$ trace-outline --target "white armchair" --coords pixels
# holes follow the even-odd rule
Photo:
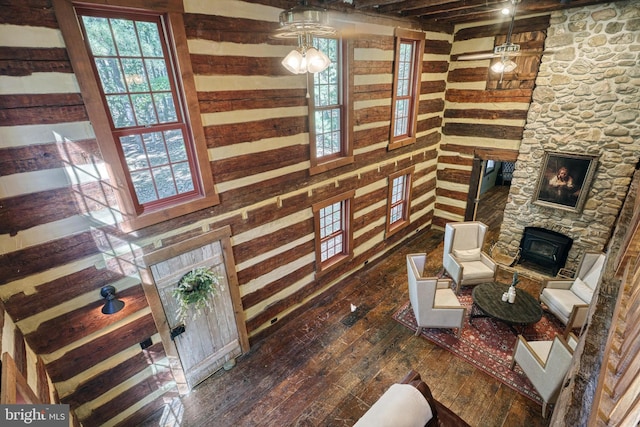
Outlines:
[[[447,223],[445,227],[443,258],[443,266],[456,285],[456,293],[459,293],[461,286],[474,285],[494,281],[497,270],[497,265],[495,261],[482,251],[485,237],[488,228],[483,222],[468,222]]]
[[[585,324],[593,294],[598,284],[605,260],[605,253],[585,252],[579,267],[575,279],[555,279],[544,281],[539,300],[546,305],[549,311],[566,325],[564,333],[565,336],[575,328],[580,328]]]
[[[568,370],[577,344],[577,337],[573,334],[569,334],[567,340],[557,334],[552,341],[527,341],[523,336],[519,335],[514,349],[511,369],[514,369],[516,363],[519,365],[543,400],[542,411],[543,418],[547,418],[547,410],[548,404],[555,403]]]
[[[410,301],[417,323],[416,335],[419,335],[423,327],[440,328],[458,328],[457,336],[460,337],[467,308],[461,305],[455,293],[450,289],[450,279],[439,279],[435,277],[422,277],[426,259],[426,254],[409,254],[406,256],[407,262],[408,285]]]

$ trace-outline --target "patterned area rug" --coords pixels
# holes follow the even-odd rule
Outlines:
[[[457,297],[463,305],[467,307],[467,315],[460,340],[456,338],[456,330],[450,329],[439,329],[423,328],[421,336],[447,350],[500,381],[516,391],[542,405],[542,400],[518,365],[511,371],[512,354],[517,338],[507,325],[499,321],[487,318],[475,318],[472,325],[468,322],[472,304],[471,288],[465,286]],[[539,323],[518,329],[528,341],[545,340],[552,340],[555,335],[562,333],[563,325],[556,319],[545,312]],[[393,315],[394,319],[415,333],[416,329],[416,321],[409,302],[407,302]]]

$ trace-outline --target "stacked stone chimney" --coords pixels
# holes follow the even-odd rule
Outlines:
[[[542,227],[565,234],[574,240],[566,267],[575,268],[584,251],[606,251],[606,247],[630,184],[633,173],[640,159],[640,3],[632,0],[555,12],[552,16],[545,49],[550,51],[543,56],[522,140],[496,251],[499,257],[515,257],[525,226]],[[533,199],[545,151],[597,156],[597,166],[592,183],[581,191],[588,191],[583,209],[579,212],[534,204]]]

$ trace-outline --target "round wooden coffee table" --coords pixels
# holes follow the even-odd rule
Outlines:
[[[538,322],[542,318],[543,311],[539,302],[533,297],[525,291],[516,288],[516,297],[514,303],[505,302],[501,299],[504,292],[508,291],[509,285],[493,282],[477,285],[473,288],[472,295],[474,306],[478,310],[472,310],[470,317],[470,324],[475,318],[482,317],[490,317],[501,321],[508,325],[515,334],[519,333],[514,326],[527,326]]]

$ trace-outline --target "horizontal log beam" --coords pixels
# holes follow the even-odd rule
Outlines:
[[[125,324],[121,327],[101,336],[93,339],[84,345],[70,350],[61,357],[47,364],[47,371],[54,383],[67,380],[85,371],[101,362],[154,335],[157,331],[151,313]]]
[[[486,124],[460,123],[447,123],[442,130],[444,135],[466,136],[478,138],[485,138],[511,140],[521,140],[523,133],[523,126],[492,125]]]

